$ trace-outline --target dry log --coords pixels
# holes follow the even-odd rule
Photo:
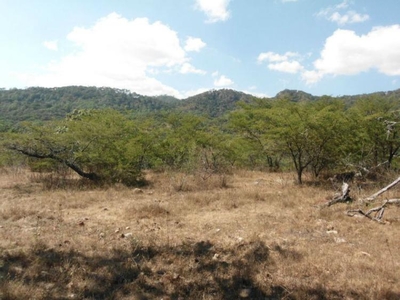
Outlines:
[[[350,189],[349,184],[348,184],[344,182],[342,186],[342,194],[335,197],[330,201],[327,204],[328,207],[334,204],[341,202],[345,202],[352,201],[352,200],[349,194],[350,193]]]

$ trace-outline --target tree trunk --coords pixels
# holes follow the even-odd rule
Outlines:
[[[93,181],[100,181],[101,177],[96,174],[97,173],[90,172],[86,172],[79,167],[79,166],[74,163],[60,157],[53,153],[47,153],[45,154],[36,152],[32,150],[26,149],[21,148],[15,145],[12,145],[7,148],[19,152],[29,157],[44,159],[48,158],[53,159],[63,164],[64,164],[70,168],[79,175],[84,178],[86,178]]]

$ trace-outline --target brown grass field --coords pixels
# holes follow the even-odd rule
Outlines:
[[[131,189],[118,185],[105,188],[89,188],[79,185],[73,177],[61,182],[22,170],[2,169],[0,173],[0,299],[254,299],[400,299],[400,207],[388,207],[384,216],[385,224],[380,224],[361,216],[348,217],[345,213],[348,209],[360,207],[357,201],[350,204],[339,203],[322,209],[320,205],[333,196],[335,190],[329,185],[306,184],[302,186],[294,184],[294,174],[239,171],[228,177],[214,176],[206,180],[199,178],[169,173],[152,173],[146,175],[150,185],[141,189]],[[371,194],[383,186],[379,185],[352,192],[353,197],[358,199]],[[400,189],[396,187],[384,196],[399,197]]]

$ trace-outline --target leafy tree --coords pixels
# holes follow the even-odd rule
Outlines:
[[[26,123],[22,133],[9,135],[7,147],[30,157],[41,159],[51,159],[67,166],[83,177],[99,182],[121,182],[127,185],[134,185],[142,182],[143,155],[145,146],[142,139],[143,130],[139,125],[113,110],[106,110],[102,111],[76,111],[65,120],[47,123],[41,127]]]
[[[275,141],[278,148],[290,155],[296,171],[298,183],[302,184],[302,174],[310,166],[316,176],[323,170],[338,163],[340,155],[340,151],[346,126],[346,120],[344,117],[344,108],[343,104],[337,101],[331,101],[328,99],[321,100],[312,102],[302,102],[296,103],[283,100],[276,103],[270,111],[271,120],[274,128],[271,131],[271,138]]]
[[[382,165],[389,169],[392,165],[394,160],[398,155],[400,147],[400,120],[399,101],[377,95],[358,99],[348,113],[354,121],[354,141],[358,147],[354,147],[353,153],[359,154],[355,159],[357,163],[367,168],[372,168]]]
[[[257,102],[253,105],[243,106],[242,110],[232,114],[231,124],[245,137],[253,142],[254,148],[263,153],[271,167],[279,162],[283,157],[291,159],[297,174],[297,180],[301,185],[303,172],[310,167],[316,176],[324,169],[335,163],[340,151],[340,136],[345,129],[344,106],[341,102],[332,100],[328,98],[318,101],[312,101],[294,102],[284,99],[268,102]]]
[[[246,152],[241,155],[238,152],[238,159],[243,161],[243,156],[247,158],[248,162],[253,168],[257,165],[267,165],[270,170],[278,169],[280,161],[282,156],[275,150],[275,143],[271,142],[270,136],[270,132],[272,128],[271,117],[269,112],[272,107],[272,101],[259,100],[257,99],[251,104],[240,103],[241,109],[235,111],[230,115],[229,122],[230,126],[235,132],[240,134],[241,138],[242,150]]]

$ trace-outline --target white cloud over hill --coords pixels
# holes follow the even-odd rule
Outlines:
[[[178,72],[182,74],[205,74],[204,70],[199,70],[189,63],[188,51],[200,51],[206,44],[199,39],[192,37],[187,38],[184,48],[180,43],[177,32],[160,22],[150,23],[147,18],[140,18],[129,20],[115,13],[111,13],[107,16],[98,20],[93,26],[88,28],[76,27],[68,34],[67,38],[75,48],[73,52],[46,66],[42,74],[25,74],[24,78],[29,86],[49,86],[47,87],[74,85],[101,86],[107,86],[132,90],[141,94],[152,95],[167,94],[179,97],[181,92],[158,81],[153,75],[162,72]],[[46,42],[45,46],[50,49],[57,50],[55,42]]]

